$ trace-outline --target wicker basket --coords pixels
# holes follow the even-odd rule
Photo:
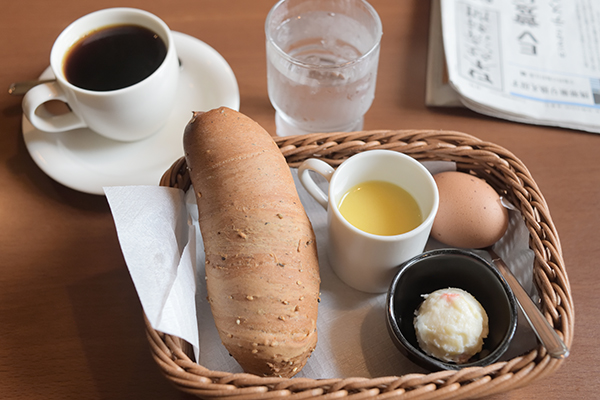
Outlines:
[[[529,244],[535,255],[534,266],[534,280],[541,298],[541,310],[570,348],[573,338],[574,314],[571,290],[564,264],[559,239],[544,198],[525,165],[507,150],[499,146],[460,132],[421,130],[383,130],[346,133],[316,134],[275,138],[290,167],[296,167],[306,158],[317,157],[335,166],[353,154],[372,149],[388,149],[405,153],[421,161],[435,160],[456,162],[459,170],[472,173],[484,179],[519,208],[530,234]],[[285,379],[209,370],[194,362],[190,344],[177,337],[155,331],[146,320],[147,333],[153,356],[165,376],[179,389],[202,398],[261,399],[277,397],[302,398],[312,397],[331,398],[344,397],[382,399],[386,398],[409,399],[454,399],[475,398],[514,389],[555,371],[563,360],[550,358],[541,346],[523,355],[485,367],[468,368],[457,371],[443,371],[426,374],[413,374],[367,378],[312,379],[302,378]],[[191,185],[186,164],[183,158],[173,164],[161,179],[161,185],[186,189]]]

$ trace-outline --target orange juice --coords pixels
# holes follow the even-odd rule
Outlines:
[[[389,236],[405,233],[419,226],[423,221],[422,213],[415,199],[404,189],[392,183],[381,181],[367,181],[352,187],[342,198],[338,206],[339,211],[348,222],[360,230],[377,235]]]

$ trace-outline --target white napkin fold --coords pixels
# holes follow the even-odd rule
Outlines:
[[[177,189],[151,186],[104,187],[113,216],[123,254],[145,313],[151,325],[158,331],[178,336],[189,342],[197,352],[199,348],[194,296],[196,291],[195,269],[196,239],[196,229],[189,219],[183,191]]]

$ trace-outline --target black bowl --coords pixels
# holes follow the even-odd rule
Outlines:
[[[387,297],[387,326],[392,339],[401,352],[417,364],[429,370],[456,370],[467,367],[489,365],[498,360],[507,349],[514,335],[517,324],[517,304],[513,293],[504,279],[492,264],[475,253],[458,249],[442,249],[425,252],[403,263],[391,283]],[[476,298],[486,311],[489,321],[489,333],[484,342],[482,351],[467,362],[460,364],[445,362],[428,355],[420,349],[413,324],[415,313],[423,300],[422,295],[449,287],[459,288],[468,292]]]

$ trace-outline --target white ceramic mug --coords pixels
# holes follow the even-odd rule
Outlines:
[[[163,21],[151,13],[142,10],[130,8],[110,8],[97,11],[82,17],[70,24],[57,38],[52,48],[50,58],[50,67],[56,78],[55,81],[39,85],[28,91],[23,100],[24,113],[34,127],[42,131],[59,132],[81,128],[88,128],[97,133],[111,139],[122,141],[133,141],[143,139],[158,131],[167,121],[175,101],[179,71],[179,63],[171,31]],[[167,53],[162,63],[151,75],[139,82],[121,89],[106,91],[96,91],[83,89],[72,84],[65,78],[64,67],[65,56],[74,44],[85,35],[107,26],[128,24],[141,26],[154,32],[162,39],[166,47]],[[67,103],[71,111],[64,114],[54,115],[46,111],[42,104],[52,100],[57,100]]]
[[[438,207],[439,199],[437,187],[431,174],[420,162],[409,156],[395,151],[385,150],[370,150],[355,155],[346,160],[335,171],[329,164],[317,159],[308,159],[301,164],[298,171],[300,181],[306,189],[327,211],[327,217],[329,241],[327,246],[330,263],[334,271],[345,283],[354,288],[365,292],[380,293],[386,292],[399,265],[424,251]],[[343,195],[356,185],[372,180],[387,181],[399,186],[411,194],[419,206],[423,217],[423,222],[416,228],[408,232],[392,236],[377,235],[365,232],[350,224],[340,213],[338,206]],[[314,171],[322,176],[329,182],[328,193],[324,192],[312,178],[310,171]]]

